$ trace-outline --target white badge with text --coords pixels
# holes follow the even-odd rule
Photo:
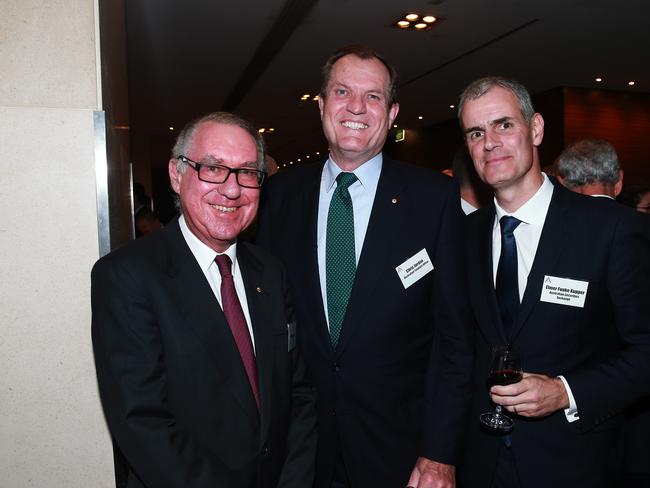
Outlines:
[[[395,268],[400,279],[405,289],[409,288],[409,287],[434,269],[434,268],[426,250],[427,249],[423,249]]]
[[[589,282],[550,276],[546,275],[544,278],[540,301],[582,308],[584,307]]]

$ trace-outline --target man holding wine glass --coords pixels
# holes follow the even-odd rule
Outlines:
[[[534,111],[527,89],[513,80],[491,77],[472,82],[460,96],[459,117],[465,140],[479,177],[495,190],[494,204],[481,209],[468,217],[468,263],[470,271],[470,296],[478,327],[474,347],[476,352],[474,394],[466,454],[459,478],[463,488],[612,487],[621,468],[614,444],[623,421],[622,409],[650,390],[650,234],[635,212],[570,192],[542,173],[537,149],[544,136],[544,119]],[[518,357],[515,365],[504,366],[508,355]],[[488,375],[489,392],[484,388]]]

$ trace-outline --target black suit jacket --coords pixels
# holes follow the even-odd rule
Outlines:
[[[610,201],[575,194],[556,184],[523,298],[513,336],[514,347],[523,355],[524,371],[554,376],[564,375],[577,402],[580,420],[568,423],[563,410],[541,419],[517,418],[511,437],[513,454],[523,486],[527,488],[544,487],[616,487],[615,476],[620,460],[615,448],[616,435],[623,421],[620,411],[650,388],[650,239],[637,214]],[[485,384],[492,345],[506,342],[499,315],[493,284],[492,231],[495,215],[494,205],[480,210],[468,217],[468,257],[470,276],[470,295],[477,322],[474,396],[467,452],[460,477],[464,487],[488,487],[494,470],[497,454],[504,444],[500,438],[482,431],[478,422],[479,413],[492,409]],[[584,308],[547,303],[539,300],[546,275],[589,282]]]
[[[134,242],[99,260],[92,271],[92,334],[100,393],[110,431],[129,464],[129,487],[163,488],[282,487],[304,488],[312,482],[315,447],[315,421],[313,389],[305,381],[303,364],[294,347],[289,353],[287,325],[293,318],[284,271],[280,264],[259,248],[243,243],[238,245],[237,258],[242,272],[254,334],[261,406],[258,411],[239,353],[222,311],[204,275],[184,239],[177,220],[159,232]]]
[[[329,487],[339,444],[352,487],[394,488],[405,485],[418,455],[453,464],[460,460],[460,446],[465,425],[471,354],[467,348],[468,317],[462,249],[462,217],[457,189],[450,179],[434,171],[394,162],[385,157],[340,339],[335,350],[331,345],[322,299],[317,258],[317,213],[322,164],[299,167],[272,177],[263,195],[259,221],[258,243],[282,259],[287,269],[295,300],[300,342],[304,352],[310,376],[316,384],[319,433],[316,487]],[[407,289],[402,285],[395,268],[425,248],[435,269]]]

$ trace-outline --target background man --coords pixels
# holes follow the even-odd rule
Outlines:
[[[468,265],[474,278],[470,283],[470,295],[479,330],[475,333],[476,369],[470,432],[461,478],[465,487],[615,487],[619,461],[615,452],[615,440],[623,419],[620,413],[625,406],[648,391],[650,373],[650,237],[636,213],[617,205],[573,193],[554,183],[541,171],[537,148],[543,139],[544,121],[534,110],[527,89],[512,80],[485,77],[470,84],[460,97],[459,115],[466,142],[479,176],[495,190],[494,205],[479,210],[468,218]],[[502,437],[481,430],[478,420],[480,413],[492,409],[484,387],[493,344],[508,343],[523,356],[524,380],[507,386],[493,386],[490,391],[491,400],[505,407],[516,420],[511,435]]]
[[[95,265],[92,275],[92,331],[99,387],[110,431],[129,465],[128,488],[307,487],[312,484],[315,447],[315,419],[313,389],[304,382],[304,367],[295,348],[295,327],[283,269],[277,261],[255,246],[237,242],[238,235],[252,222],[257,210],[263,177],[264,145],[256,130],[246,122],[228,113],[212,113],[187,125],[179,135],[169,163],[170,182],[179,199],[182,215],[163,229],[106,256]]]
[[[614,199],[619,195],[623,186],[623,171],[620,166],[617,154],[613,146],[607,141],[600,139],[585,139],[573,143],[566,147],[557,159],[555,172],[558,180],[566,187],[575,192],[587,195],[606,197]]]
[[[398,163],[381,154],[388,132],[398,112],[395,70],[379,55],[365,46],[352,46],[339,50],[326,62],[319,104],[323,128],[330,147],[329,159],[323,164],[304,166],[274,176],[265,190],[261,212],[258,242],[284,260],[295,297],[300,339],[310,373],[317,387],[319,434],[316,487],[391,488],[405,486],[415,462],[420,456],[410,482],[414,486],[453,486],[454,464],[459,460],[462,435],[465,427],[471,358],[465,338],[468,323],[462,257],[462,218],[457,187],[440,173]]]

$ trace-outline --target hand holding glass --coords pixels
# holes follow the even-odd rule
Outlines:
[[[507,385],[519,382],[522,378],[522,364],[520,355],[508,346],[504,345],[498,345],[492,348],[492,357],[489,374],[487,380],[488,388],[494,385]],[[509,432],[514,427],[514,421],[509,417],[502,413],[502,406],[497,404],[494,412],[487,412],[480,415],[480,422],[486,427],[493,430],[505,433]]]

